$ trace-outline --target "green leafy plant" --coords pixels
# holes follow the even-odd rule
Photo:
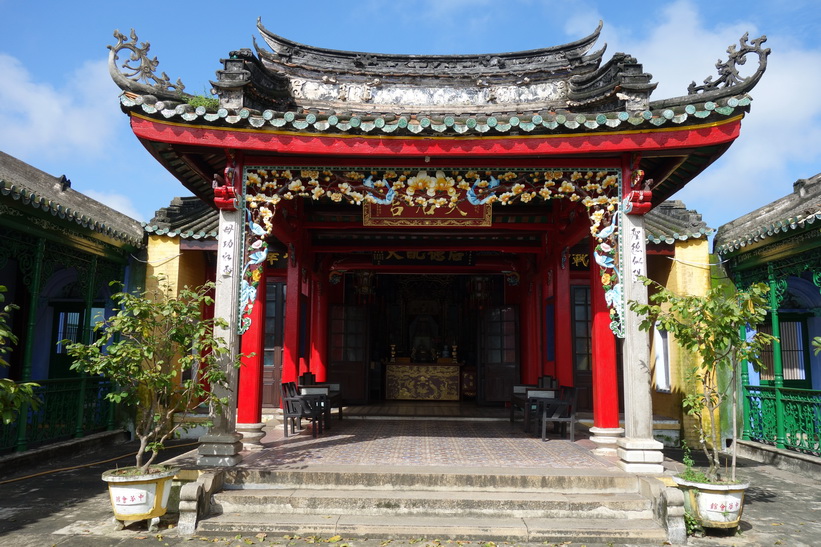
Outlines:
[[[683,456],[682,461],[686,469],[678,475],[683,479],[692,482],[704,483],[709,481],[705,473],[700,470],[695,468],[695,463],[692,457],[689,446],[686,442],[682,442]]]
[[[214,326],[226,327],[222,319],[203,319],[202,309],[213,302],[210,292],[214,286],[211,282],[195,288],[184,287],[174,296],[161,278],[156,289],[135,293],[119,292],[111,296],[116,306],[112,316],[96,325],[97,339],[92,344],[75,343],[67,345],[67,352],[74,360],[72,369],[109,378],[114,385],[107,398],[135,409],[135,434],[140,442],[135,464],[140,473],[146,473],[167,440],[187,424],[174,421],[174,413],[187,411],[201,404],[209,404],[218,413],[228,401],[214,395],[210,388],[217,385],[226,386],[227,374],[220,361],[230,352],[223,339],[215,336]],[[232,366],[240,365],[237,357]]]
[[[35,388],[39,387],[39,383],[25,382],[20,383],[8,378],[0,378],[0,416],[4,425],[8,425],[17,419],[21,408],[27,404],[36,410],[39,405],[40,401],[34,392]],[[12,310],[17,308],[12,304],[4,305],[7,287],[0,285],[0,367],[7,368],[10,364],[3,358],[12,345],[17,343],[17,338],[12,331],[9,325],[9,317]]]
[[[209,111],[216,111],[219,107],[219,98],[211,96],[201,95],[195,95],[187,98],[186,99],[187,104],[196,107],[202,106]]]
[[[691,513],[686,510],[684,514],[685,528],[687,536],[694,536],[695,534],[703,532],[703,528],[702,527],[699,519]]]
[[[720,427],[718,411],[724,401],[730,399],[732,412],[731,481],[735,483],[738,397],[736,386],[741,363],[748,362],[760,370],[762,352],[775,338],[759,331],[749,336],[743,336],[747,326],[756,326],[764,321],[768,308],[768,285],[761,283],[755,284],[744,290],[730,291],[722,287],[711,288],[705,295],[678,295],[650,280],[644,279],[645,285],[653,285],[658,290],[649,297],[649,304],[630,303],[631,310],[644,317],[639,329],[647,331],[655,327],[671,333],[680,347],[701,357],[701,362],[692,364],[687,375],[688,387],[683,399],[684,410],[694,418],[699,444],[708,460],[707,482],[718,482],[721,467],[720,454]],[[722,387],[720,379],[727,372],[730,376],[726,387]]]

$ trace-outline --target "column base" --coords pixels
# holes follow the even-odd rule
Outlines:
[[[242,436],[241,442],[244,450],[259,450],[263,448],[261,441],[265,434],[263,430],[265,423],[237,423],[236,428],[237,432]]]
[[[620,468],[629,473],[661,475],[664,471],[662,463],[664,458],[662,452],[663,444],[653,439],[635,438],[620,438],[617,442],[617,454],[619,459],[618,464]]]
[[[596,447],[593,451],[594,454],[608,456],[617,454],[617,441],[623,437],[624,429],[619,427],[615,428],[601,428],[593,426],[588,430],[591,434],[589,440],[595,443]]]
[[[235,432],[229,433],[212,433],[202,436],[199,440],[201,444],[198,449],[198,454],[197,464],[204,466],[213,466],[224,467],[236,465],[243,460],[240,453],[242,449],[241,435]]]

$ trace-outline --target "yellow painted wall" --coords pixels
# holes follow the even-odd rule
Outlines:
[[[206,282],[206,270],[207,266],[204,251],[180,251],[180,239],[157,235],[150,235],[147,250],[148,262],[146,270],[148,288],[152,287],[151,283],[157,284],[151,277],[162,277],[175,295],[182,286],[196,287]]]
[[[700,295],[705,294],[710,287],[710,266],[709,243],[705,238],[676,242],[673,260],[666,256],[651,256],[648,260],[648,272],[651,278],[675,293]],[[652,370],[653,380],[652,400],[654,415],[681,420],[684,437],[692,447],[695,439],[691,418],[684,413],[681,405],[682,395],[685,389],[686,374],[695,357],[680,350],[676,344],[671,343],[669,350],[671,392],[667,393],[655,391],[655,369]],[[655,349],[651,347],[651,356]]]

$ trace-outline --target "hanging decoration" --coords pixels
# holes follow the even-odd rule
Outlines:
[[[359,168],[245,166],[244,172],[245,198],[250,229],[249,254],[243,278],[254,289],[261,272],[254,266],[261,264],[267,249],[266,238],[273,232],[273,220],[278,203],[299,198],[362,205],[366,203],[418,208],[423,212],[444,208],[458,213],[460,204],[467,203],[474,206],[493,205],[503,206],[540,200],[568,200],[585,206],[591,224],[590,231],[597,243],[594,255],[611,312],[611,330],[623,338],[623,301],[617,254],[619,233],[617,220],[622,200],[621,170],[617,168],[491,169],[441,169],[433,171],[395,167],[387,169]],[[244,295],[246,304],[252,293],[250,288]]]

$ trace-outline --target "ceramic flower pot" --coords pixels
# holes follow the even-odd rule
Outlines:
[[[108,483],[111,502],[115,520],[121,523],[150,519],[156,519],[151,525],[156,525],[158,518],[166,513],[171,487],[171,481],[180,468],[167,468],[163,472],[139,475],[126,472],[135,468],[127,468],[107,471],[102,475],[102,479]]]
[[[674,476],[673,480],[684,493],[685,501],[685,509],[691,514],[698,518],[702,526],[708,528],[734,528],[738,526],[743,510],[744,494],[750,483],[736,484],[717,484],[690,482]]]

